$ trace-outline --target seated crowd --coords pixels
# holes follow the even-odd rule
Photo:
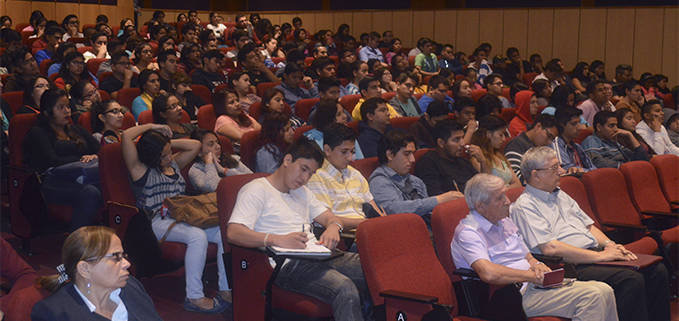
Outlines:
[[[303,228],[312,223],[326,228],[317,240],[331,250],[339,244],[342,231],[352,231],[365,220],[398,213],[416,213],[432,231],[431,214],[437,205],[464,197],[471,213],[458,225],[450,249],[457,268],[472,268],[484,282],[497,285],[518,284],[527,316],[558,316],[575,320],[670,320],[668,272],[660,262],[638,271],[592,265],[599,261],[634,260],[636,255],[608,238],[573,200],[558,188],[561,175],[581,176],[586,172],[667,154],[679,155],[678,89],[667,90],[667,76],[646,74],[634,80],[632,65],[619,65],[612,80],[606,78],[602,61],[580,62],[568,73],[560,59],[554,57],[543,66],[538,53],[525,62],[516,48],[491,56],[492,44],[483,43],[469,55],[422,37],[415,48],[405,48],[391,31],[366,33],[357,42],[346,25],[310,34],[298,17],[280,26],[258,16],[236,15],[234,27],[227,27],[219,14],[213,11],[206,27],[194,9],[171,24],[164,21],[164,12],[156,11],[141,34],[130,19],[122,19],[119,28],[110,28],[105,15],[99,17],[95,28],[80,29],[77,15],[67,15],[61,24],[44,18],[40,11],[32,12],[30,28],[36,34],[28,47],[8,16],[2,16],[0,74],[4,74],[0,93],[23,92],[18,107],[1,98],[4,145],[12,134],[9,125],[14,114],[38,114],[33,127],[23,139],[23,166],[44,175],[40,188],[46,203],[73,207],[60,276],[39,278],[39,283],[53,294],[33,307],[33,320],[52,320],[58,317],[92,312],[108,319],[161,319],[140,282],[130,275],[122,242],[111,228],[97,226],[97,215],[104,204],[100,182],[79,182],[58,174],[57,168],[75,164],[98,168],[98,151],[105,145],[119,142],[137,207],[145,210],[156,239],[186,244],[184,310],[217,315],[232,307],[232,293],[223,259],[217,259],[218,293],[212,298],[206,297],[202,280],[209,243],[215,243],[220,258],[226,242],[245,247],[275,246],[301,249],[313,235]],[[332,306],[334,320],[371,320],[374,311],[355,245],[329,264],[294,259],[284,264],[274,284],[283,289],[312,296]],[[226,232],[218,226],[205,229],[167,219],[163,200],[189,192],[214,193],[222,177],[255,173],[271,174],[248,183],[240,190]],[[537,290],[549,268],[531,254],[563,256],[564,262],[576,263],[577,280],[571,287]],[[509,188],[526,188],[513,205],[505,194]],[[372,160],[370,173],[360,170]],[[411,67],[407,57],[415,56]]]

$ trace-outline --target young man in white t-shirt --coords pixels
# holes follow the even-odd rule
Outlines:
[[[303,226],[313,221],[320,224],[327,229],[318,239],[318,244],[322,244],[330,249],[334,249],[340,239],[339,235],[345,224],[341,218],[334,215],[305,185],[309,179],[323,163],[324,159],[323,153],[314,142],[301,138],[292,144],[288,149],[281,165],[272,175],[254,180],[243,187],[238,194],[237,201],[228,225],[227,233],[229,242],[244,247],[278,246],[286,248],[305,248],[308,238]],[[345,253],[344,255],[328,262],[290,260],[284,263],[276,280],[276,285],[284,289],[314,297],[332,305],[334,320],[364,320],[359,290],[367,290],[358,253]]]

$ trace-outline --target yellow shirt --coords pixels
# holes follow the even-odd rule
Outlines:
[[[335,215],[347,218],[366,218],[362,208],[363,204],[371,201],[374,199],[369,189],[369,185],[367,181],[358,170],[350,166],[344,170],[340,171],[326,160],[322,168],[318,169],[316,173],[310,178],[306,186],[313,192],[316,198],[327,206]]]
[[[352,112],[352,116],[354,120],[361,121],[362,119],[361,113],[360,110],[361,105],[363,104],[365,100],[362,97],[357,103],[354,108]],[[391,119],[401,117],[401,116],[392,106],[387,103],[387,105]]]

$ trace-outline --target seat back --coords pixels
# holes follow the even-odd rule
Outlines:
[[[411,175],[414,175],[415,173],[416,164],[423,155],[432,150],[434,150],[435,149],[431,149],[423,148],[424,149],[420,149],[416,150],[414,154],[415,162],[411,167],[410,172]]]
[[[668,202],[676,204],[674,205],[679,205],[679,171],[676,169],[679,168],[679,156],[667,154],[669,155],[659,155],[652,158],[650,162],[654,167],[657,173],[657,176],[662,189],[663,194]]]
[[[206,86],[200,85],[195,85],[193,84],[190,86],[194,94],[199,97],[207,104],[211,104],[212,102],[212,95],[210,91]]]
[[[20,114],[15,116],[10,120],[9,129],[8,145],[9,153],[9,165],[14,166],[22,167],[23,160],[22,159],[22,151],[25,138],[28,134],[37,119],[38,114]]]
[[[126,107],[130,110],[132,109],[132,104],[134,99],[142,94],[139,88],[121,88],[117,93],[117,97],[116,99],[120,105]]]
[[[280,82],[263,82],[261,83],[260,83],[256,86],[257,90],[257,96],[262,97],[265,91],[271,88],[281,84]]]
[[[124,161],[122,153],[122,147],[121,143],[115,143],[102,146],[99,153],[99,165],[100,179],[104,203],[113,202],[134,206],[137,202],[130,186],[129,176],[129,172]]]
[[[358,102],[362,97],[360,94],[355,94],[353,95],[346,95],[340,98],[340,103],[344,109],[351,113]]]
[[[380,166],[380,164],[377,157],[372,157],[370,158],[359,159],[352,161],[350,165],[360,172],[367,181],[371,177],[372,172]]]
[[[261,101],[259,102],[255,102],[251,104],[249,109],[248,114],[257,121],[259,121],[259,119],[263,113],[261,109]],[[288,104],[284,102],[284,110],[286,114],[290,115],[292,114],[292,110]]]
[[[240,150],[241,162],[250,168],[254,173],[255,169],[256,155],[257,151],[256,149],[257,143],[261,134],[261,130],[253,130],[242,134],[240,145],[241,143]]]
[[[100,84],[104,82],[107,78],[113,76],[113,72],[112,71],[108,71],[100,74],[98,78],[99,78],[99,82]]]
[[[579,144],[581,144],[586,138],[592,134],[592,131],[588,129],[581,129],[579,133],[579,136],[573,140],[575,142]]]
[[[92,134],[94,130],[92,126],[91,117],[92,117],[91,112],[88,111],[80,115],[78,119],[78,124],[83,127]],[[124,113],[123,124],[121,130],[125,130],[132,127],[136,126],[136,122],[132,113]]]
[[[516,115],[516,108],[503,108],[501,111],[499,116],[504,119],[506,123],[509,124],[511,121]]]
[[[356,232],[356,240],[366,281],[374,304],[378,306],[385,303],[385,299],[380,296],[380,292],[388,290],[394,290],[438,297],[440,304],[452,305],[455,301],[450,279],[439,262],[431,242],[427,228],[421,217],[411,213],[405,213],[370,219],[360,224]]]
[[[517,188],[508,189],[506,195],[510,201],[510,202],[514,203],[519,197],[523,192],[524,188],[525,187],[515,187]]]
[[[217,195],[218,209],[222,239],[224,244],[228,244],[227,233],[228,223],[237,199],[237,195],[242,187],[251,181],[258,178],[270,176],[270,173],[254,173],[250,174],[227,176],[220,180],[216,191]]]
[[[144,110],[146,111],[142,111],[139,115],[138,122],[139,125],[142,125],[150,123],[154,123],[153,114],[152,115],[152,110]],[[180,122],[183,123],[189,123],[191,122],[190,118],[188,114],[185,110],[182,110],[182,118]]]
[[[51,59],[46,59],[42,60],[39,66],[39,70],[40,74],[44,76],[48,76],[48,71],[51,64]]]
[[[214,130],[215,124],[217,118],[215,114],[213,104],[206,104],[208,105],[201,106],[198,110],[197,117],[197,121],[198,127],[212,131]]]
[[[396,91],[392,92],[383,93],[382,96],[383,99],[388,102],[396,95]]]
[[[24,105],[23,102],[23,96],[24,92],[22,91],[16,91],[12,92],[6,92],[2,93],[1,97],[6,100],[9,105],[13,115],[16,115],[18,110]]]
[[[293,136],[293,140],[296,140],[303,136],[306,132],[314,128],[312,125],[304,125],[306,126],[297,127],[299,128],[295,129]]]
[[[581,209],[595,222],[594,224],[597,228],[601,229],[600,223],[597,219],[590,205],[585,188],[582,182],[578,178],[571,176],[565,176],[560,178],[560,186],[561,190],[567,194],[576,201]]]
[[[533,81],[540,73],[534,72],[530,73],[525,73],[523,77],[523,83],[530,87]]]
[[[662,192],[656,171],[652,164],[646,161],[633,161],[622,164],[619,168],[625,179],[627,190],[637,212],[646,211],[670,212],[670,206]]]
[[[110,59],[102,58],[92,58],[87,61],[87,67],[89,72],[94,75],[97,75],[98,69],[101,64]]]
[[[456,269],[451,252],[451,245],[454,235],[455,230],[460,221],[470,213],[466,202],[464,198],[454,200],[437,205],[432,212],[431,218],[433,235],[439,260],[452,282],[461,281],[461,277],[453,274]]]
[[[390,120],[390,123],[392,127],[407,130],[409,129],[411,125],[419,121],[419,117],[415,116],[411,117],[402,117],[394,118]]]
[[[632,203],[627,192],[625,180],[622,173],[619,170],[611,168],[601,168],[585,173],[582,177],[582,182],[587,192],[589,202],[594,214],[602,224],[607,222],[628,224],[641,225],[641,220]]]
[[[311,110],[314,105],[320,101],[320,99],[318,98],[312,98],[310,99],[302,99],[296,102],[295,107],[295,115],[300,118],[305,120],[307,123],[309,120],[309,118]]]
[[[473,99],[478,102],[479,99],[483,96],[487,94],[487,90],[485,89],[474,89],[471,94],[472,99]]]

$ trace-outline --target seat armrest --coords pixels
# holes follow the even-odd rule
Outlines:
[[[379,293],[380,297],[395,299],[406,301],[421,303],[426,304],[433,304],[438,302],[438,297],[422,295],[413,293],[394,290],[387,290]]]
[[[649,211],[642,211],[641,214],[646,215],[658,217],[663,218],[672,218],[677,219],[679,218],[679,214],[678,213],[670,212]]]
[[[600,225],[616,229],[624,229],[640,231],[645,232],[649,230],[650,229],[646,226],[633,224],[617,223],[609,222],[605,222]]]
[[[479,276],[473,269],[459,268],[453,272],[454,274],[455,275],[472,278],[479,279],[481,278]]]
[[[556,256],[550,256],[541,254],[531,253],[532,256],[537,260],[544,263],[557,264],[558,264],[562,263],[563,259],[562,257]]]

